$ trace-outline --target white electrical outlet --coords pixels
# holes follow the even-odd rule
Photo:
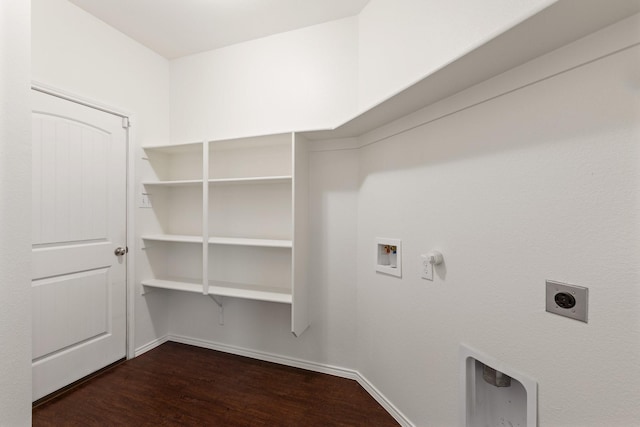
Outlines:
[[[419,258],[420,264],[421,278],[428,280],[433,281],[433,264],[430,260],[428,254],[422,254]]]
[[[565,283],[548,280],[546,282],[546,311],[552,313],[578,320],[587,323],[588,321],[588,288]]]
[[[140,208],[152,208],[151,200],[150,199],[149,194],[142,193],[141,198],[140,204]]]

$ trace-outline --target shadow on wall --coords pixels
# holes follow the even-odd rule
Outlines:
[[[359,154],[358,149],[348,151],[323,151],[310,153],[309,218],[311,230],[309,275],[310,285],[310,314],[314,330],[319,333],[318,358],[345,367],[352,368],[356,366],[354,357],[356,341],[356,325],[354,308],[357,304],[357,274],[354,256],[357,250],[357,234],[358,170]]]

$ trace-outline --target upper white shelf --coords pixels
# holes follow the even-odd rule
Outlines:
[[[288,132],[289,133],[266,134],[223,139],[211,140],[209,142],[209,151],[213,152],[220,151],[243,149],[250,149],[258,147],[286,145],[291,144],[292,138],[292,133]]]

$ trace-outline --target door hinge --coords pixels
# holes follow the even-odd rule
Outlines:
[[[122,117],[122,127],[126,129],[128,129],[131,125],[130,121],[128,117]]]

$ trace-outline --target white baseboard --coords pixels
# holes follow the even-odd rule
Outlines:
[[[252,350],[240,347],[213,342],[191,337],[174,335],[167,335],[146,344],[136,349],[135,354],[136,357],[168,341],[191,345],[255,359],[278,364],[331,375],[343,378],[354,380],[360,385],[403,427],[415,427],[376,387],[357,371],[350,369],[292,358],[280,355]]]
[[[269,353],[257,351],[239,347],[183,336],[169,335],[167,340],[175,342],[206,348],[223,352],[288,366],[331,375],[358,381],[358,372],[349,369],[316,363]]]
[[[169,341],[169,337],[168,336],[164,336],[164,337],[159,338],[148,343],[142,346],[135,349],[134,353],[134,357],[137,357],[155,348],[168,341]]]
[[[415,427],[415,425],[382,394],[371,382],[359,373],[358,374],[357,382],[403,427]]]

